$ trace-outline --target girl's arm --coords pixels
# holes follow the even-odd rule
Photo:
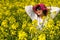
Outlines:
[[[37,16],[34,12],[32,8],[34,6],[31,5],[29,6],[25,6],[25,10],[32,20],[36,19],[37,17]]]
[[[53,20],[59,12],[60,10],[60,8],[56,7],[48,7],[46,8],[50,9],[51,14],[50,15],[50,16]]]

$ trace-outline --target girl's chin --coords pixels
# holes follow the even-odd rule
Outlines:
[[[40,15],[39,13],[38,15]]]
[[[36,15],[39,17],[41,15]]]

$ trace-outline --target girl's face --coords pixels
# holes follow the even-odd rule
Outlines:
[[[38,16],[39,14],[39,16],[43,14],[43,11],[42,10],[37,10],[36,12]]]

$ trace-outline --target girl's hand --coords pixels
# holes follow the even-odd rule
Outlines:
[[[49,10],[52,8],[48,7],[46,8]]]

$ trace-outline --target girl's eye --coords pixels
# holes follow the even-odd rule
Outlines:
[[[40,10],[40,6],[39,8],[36,9],[39,10]]]

